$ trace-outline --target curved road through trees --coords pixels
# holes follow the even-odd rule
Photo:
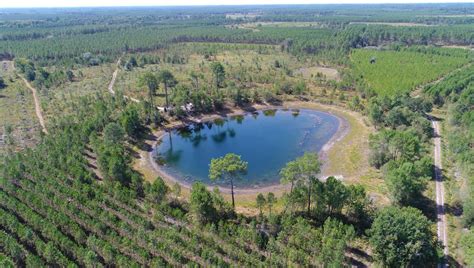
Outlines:
[[[121,56],[116,63],[116,68],[112,75],[112,78],[108,86],[108,91],[113,95],[115,95],[115,90],[113,89],[117,76],[119,69],[120,62],[121,60]],[[132,97],[126,96],[122,96],[126,99],[128,99],[134,102],[138,103],[140,102],[139,100]]]
[[[39,98],[37,92],[37,90],[29,83],[27,79],[20,75],[21,78],[29,89],[32,91],[33,99],[34,97],[35,110],[37,117],[42,128],[43,133],[48,134],[48,133],[44,119],[42,113],[42,111]]]

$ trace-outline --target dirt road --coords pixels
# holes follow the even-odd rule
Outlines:
[[[439,122],[434,119],[431,119],[434,132],[434,166],[436,190],[437,217],[437,233],[439,241],[441,241],[444,248],[444,255],[447,256],[448,254],[447,225],[446,216],[445,214],[444,189],[442,174],[442,168],[441,145],[441,138],[440,131]],[[445,262],[439,266],[442,267],[446,267]]]
[[[108,91],[113,95],[115,95],[114,86],[117,76],[119,69],[119,67],[121,59],[120,57],[118,61],[117,60],[116,68],[112,75],[112,78],[108,86]],[[126,99],[128,99],[134,102],[138,103],[140,102],[139,100],[132,97],[126,96],[123,97]]]
[[[111,81],[110,82],[108,86],[108,90],[111,94],[115,95],[115,90],[114,92],[113,87],[115,83],[119,68],[117,67],[115,71],[113,72]]]
[[[49,134],[48,133],[43,116],[42,111],[40,104],[40,101],[38,96],[37,91],[24,77],[20,75],[21,78],[29,89],[32,91],[33,96],[35,105],[35,109],[36,115],[42,128],[42,130],[45,134]]]

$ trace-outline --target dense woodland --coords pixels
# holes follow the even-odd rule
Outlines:
[[[450,247],[456,251],[446,259],[450,265],[474,265],[474,177],[473,170],[474,74],[472,45],[474,41],[474,4],[428,5],[347,5],[133,8],[0,10],[0,60],[14,63],[16,73],[0,76],[0,96],[23,78],[38,90],[47,111],[48,134],[40,133],[36,146],[13,151],[13,142],[3,142],[8,148],[0,156],[0,267],[153,267],[198,266],[235,267],[337,267],[375,265],[386,267],[435,267],[442,259],[441,246],[436,236],[436,212],[430,192],[433,186],[432,129],[430,118],[442,114],[446,161],[452,162],[447,171],[460,175],[451,182],[455,193],[448,203],[459,206],[448,211],[462,227],[448,229],[459,237]],[[149,182],[132,165],[137,149],[147,148],[146,140],[156,130],[192,115],[219,113],[230,107],[248,107],[252,105],[280,105],[288,100],[322,103],[356,113],[375,129],[368,139],[369,167],[381,177],[388,204],[378,204],[371,194],[372,188],[357,184],[349,184],[334,177],[320,178],[323,159],[311,151],[287,163],[279,172],[281,180],[290,190],[280,195],[265,191],[255,196],[257,214],[236,213],[233,191],[231,203],[217,188],[210,190],[203,183],[194,183],[186,196],[180,184],[170,184],[159,177]],[[210,179],[231,181],[247,169],[247,164],[238,155],[230,154],[210,162]],[[304,69],[312,65],[333,67],[341,75],[331,78],[318,71],[305,76]],[[111,95],[106,91],[111,75],[111,65],[123,74],[117,83],[120,90]],[[85,95],[81,88],[91,72],[107,82],[95,84]],[[10,139],[11,127],[0,121],[5,141]],[[188,103],[194,104],[192,114],[185,108]],[[61,110],[54,104],[67,99]]]

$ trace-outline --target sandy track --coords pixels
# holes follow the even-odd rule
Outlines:
[[[112,75],[112,78],[108,86],[108,91],[113,95],[115,95],[114,87],[119,69],[120,62],[121,58],[119,58],[116,65],[116,68]],[[124,98],[132,101],[137,103],[141,102],[139,100],[132,97],[126,96],[124,96]]]
[[[42,111],[40,104],[40,101],[38,96],[37,91],[23,76],[20,76],[21,78],[29,89],[32,91],[33,96],[35,105],[35,109],[36,115],[42,128],[42,131],[46,134],[48,134],[48,130],[47,130],[43,116]]]
[[[442,168],[441,145],[441,140],[439,122],[433,119],[431,119],[434,132],[434,172],[436,188],[437,220],[437,232],[438,238],[441,242],[444,248],[443,251],[445,257],[448,256],[448,250],[447,229],[446,225],[447,225],[445,210],[444,193],[444,187],[442,175]],[[446,267],[446,263],[443,263],[438,266],[441,267]]]

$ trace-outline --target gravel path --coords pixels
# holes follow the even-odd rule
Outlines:
[[[444,189],[442,174],[441,142],[439,122],[434,119],[431,119],[434,132],[434,172],[436,188],[437,220],[437,232],[438,238],[441,242],[444,248],[444,253],[445,257],[448,256],[448,251],[447,228],[446,226],[447,224],[445,212]],[[446,267],[446,263],[443,263],[438,266],[442,267]]]

